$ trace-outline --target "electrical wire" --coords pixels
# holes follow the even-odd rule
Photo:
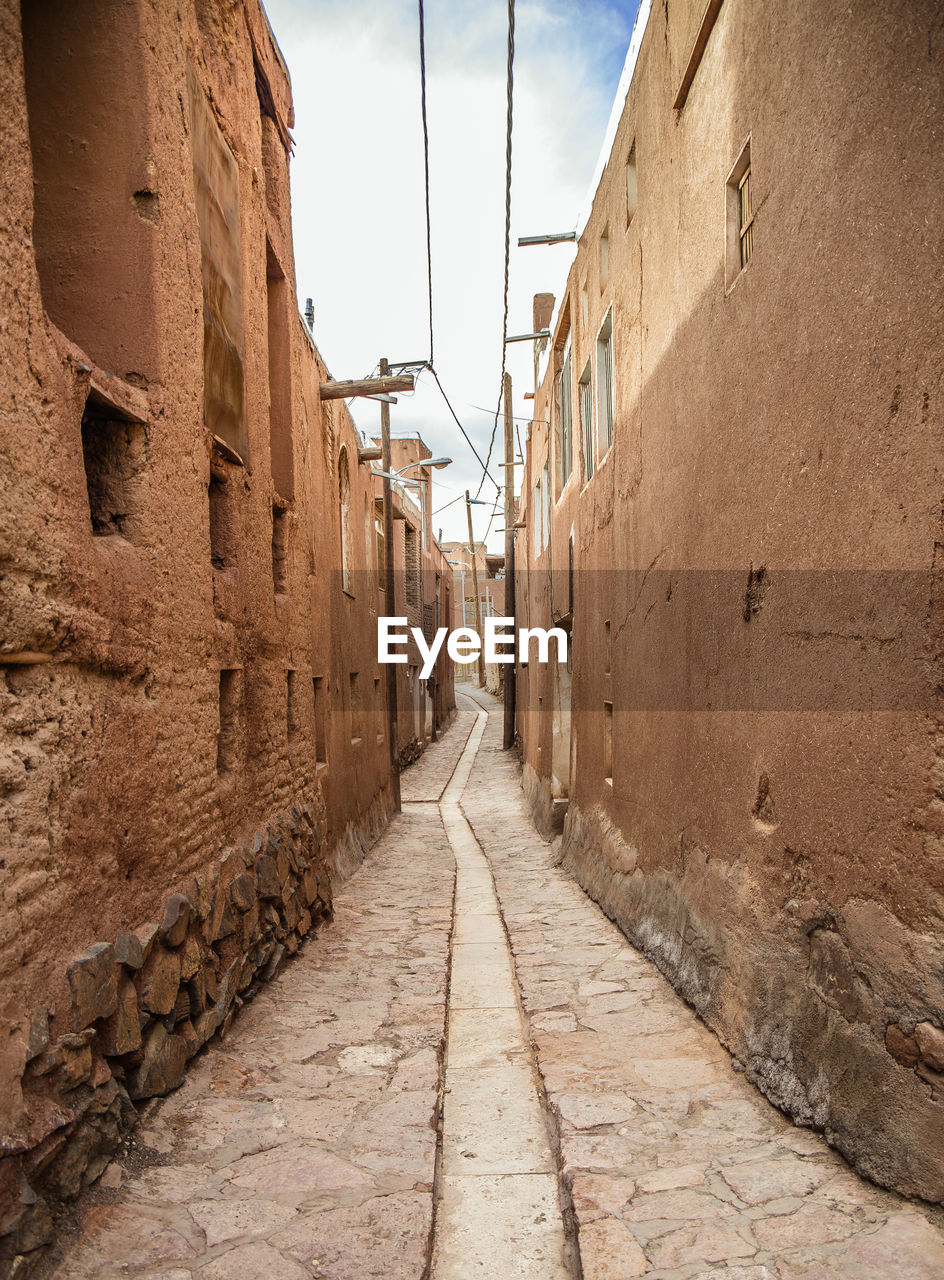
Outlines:
[[[535,423],[541,425],[549,425],[547,420],[524,416],[513,415],[513,421],[517,423],[522,422]],[[466,402],[469,407],[477,411],[485,413],[491,416],[494,412],[492,409]]]
[[[463,426],[450,401],[443,387],[436,370],[430,364],[430,371],[448,409],[484,472],[475,495],[477,498],[487,477],[499,492],[501,487],[489,473],[487,463],[483,461],[475,445]]]
[[[429,145],[426,92],[425,28],[423,0],[418,0],[421,86],[421,106],[423,137],[425,186],[426,242],[427,260],[428,292],[429,346],[429,364],[432,368],[434,357],[433,299],[431,248],[430,185]]]
[[[504,277],[503,318],[501,364],[501,375],[498,402],[486,462],[483,467],[486,473],[492,456],[504,390],[506,367],[509,299],[510,249],[512,157],[513,109],[513,77],[515,42],[515,0],[508,0],[508,34],[506,90],[506,171],[505,196]],[[480,494],[484,476],[475,495]]]

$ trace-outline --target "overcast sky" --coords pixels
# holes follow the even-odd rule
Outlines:
[[[369,375],[381,356],[397,361],[429,356],[417,4],[412,0],[265,0],[267,12],[291,73],[296,116],[292,187],[295,251],[300,299],[314,298],[316,340],[334,378]],[[435,368],[463,424],[485,458],[500,388],[503,268],[507,7],[503,0],[426,0],[427,101],[430,148]],[[530,332],[532,294],[561,289],[573,247],[515,248],[516,236],[573,229],[587,194],[630,39],[638,0],[518,0],[516,34],[509,334]],[[422,374],[414,395],[401,396],[391,412],[393,434],[419,432],[434,453],[453,457],[454,465],[436,474],[435,507],[480,484],[481,469],[459,433],[428,373]],[[530,342],[508,347],[522,443],[530,411],[522,395],[532,389]],[[446,539],[467,538],[463,503],[454,504],[433,519]],[[350,407],[361,429],[379,432],[379,404],[361,400]],[[488,510],[474,507],[476,538],[486,533]],[[495,488],[487,480],[480,496],[495,499]],[[499,550],[504,540],[492,533],[488,543]],[[490,471],[502,483],[494,455]]]

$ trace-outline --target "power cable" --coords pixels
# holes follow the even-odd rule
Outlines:
[[[513,73],[515,42],[515,21],[514,0],[508,0],[508,31],[506,93],[507,108],[506,121],[506,153],[504,275],[503,317],[501,371],[499,394],[486,462],[483,467],[487,474],[496,436],[504,389],[506,362],[509,300],[512,155],[513,110]],[[475,495],[479,495],[484,480],[484,476]]]
[[[445,403],[463,436],[483,470],[483,476],[475,495],[477,497],[481,491],[486,476],[499,492],[501,488],[488,471],[487,463],[483,461],[473,442],[463,426],[448,397],[434,368],[430,364],[430,372],[434,378]]]
[[[429,144],[427,115],[424,5],[423,0],[418,0],[421,85],[421,107],[423,134],[425,186],[426,241],[428,277],[429,358],[430,368],[434,358],[433,335],[433,294],[431,250],[430,183]]]

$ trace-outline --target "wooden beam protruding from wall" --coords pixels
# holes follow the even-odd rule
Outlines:
[[[401,375],[346,381],[327,381],[320,384],[321,400],[344,399],[368,396],[399,391],[409,391],[414,389],[414,375]]]

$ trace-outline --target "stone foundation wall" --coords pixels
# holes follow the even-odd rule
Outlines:
[[[161,918],[91,945],[68,966],[69,1009],[36,1008],[32,1016],[20,1086],[22,1119],[19,1138],[0,1153],[0,1277],[26,1275],[52,1236],[54,1202],[73,1199],[102,1173],[137,1114],[135,1104],[170,1092],[182,1082],[188,1062],[213,1035],[224,1035],[242,1005],[276,974],[312,930],[331,915],[332,892],[354,871],[390,819],[387,791],[377,797],[360,824],[351,824],[332,850],[324,845],[321,809],[308,801],[276,814],[262,828],[167,898]]]
[[[775,932],[759,914],[757,887],[737,864],[713,857],[706,867],[676,875],[662,869],[643,872],[636,854],[600,808],[584,813],[572,805],[565,824],[561,862],[604,911],[655,964],[739,1061],[747,1077],[799,1124],[820,1130],[865,1177],[930,1201],[944,1200],[944,1041],[939,994],[944,955],[933,939],[908,929],[880,904],[853,897],[839,911],[807,901],[791,903],[788,928]],[[908,989],[895,978],[904,956],[910,968]]]

